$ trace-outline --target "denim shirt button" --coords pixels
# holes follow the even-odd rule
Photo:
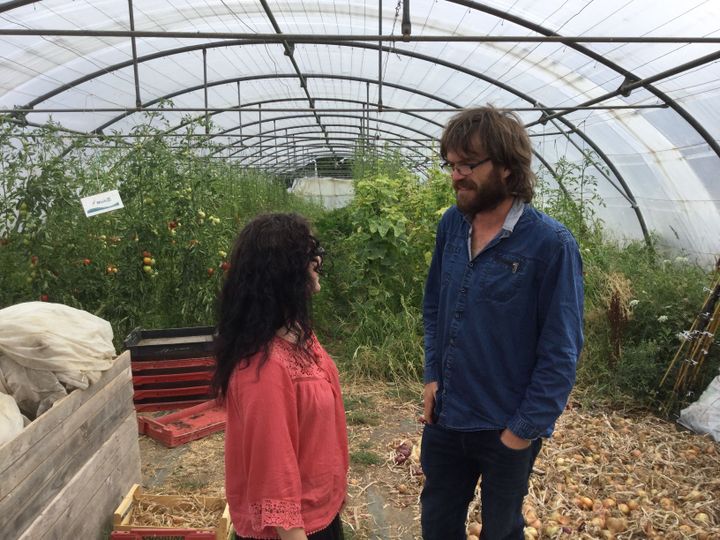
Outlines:
[[[465,294],[467,291],[467,289],[465,288],[461,288],[460,291],[461,294]]]
[[[455,314],[455,318],[458,319],[461,317],[461,312],[456,312]]]

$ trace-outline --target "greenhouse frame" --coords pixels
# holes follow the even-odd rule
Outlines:
[[[352,156],[361,140],[380,151],[398,152],[421,177],[439,162],[437,141],[447,120],[459,109],[486,104],[518,113],[533,140],[537,167],[553,175],[558,159],[578,160],[589,154],[601,204],[596,212],[616,239],[658,239],[660,246],[709,266],[720,252],[720,3],[714,0],[681,2],[640,0],[514,1],[420,0],[372,1],[287,0],[113,1],[22,0],[0,3],[0,109],[14,122],[32,128],[55,123],[67,140],[86,139],[90,146],[116,138],[131,141],[134,127],[145,121],[144,113],[161,111],[170,126],[165,134],[172,138],[191,117],[203,120],[206,129],[196,137],[217,144],[213,157],[287,176],[321,159],[343,160]]]

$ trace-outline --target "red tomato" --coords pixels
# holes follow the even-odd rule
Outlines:
[[[84,260],[83,258],[83,265],[86,266],[90,265],[91,264],[91,260],[89,258],[85,258]]]
[[[148,251],[143,251],[142,254],[143,258],[147,257],[151,257],[151,253]]]
[[[214,273],[215,272],[214,268],[210,267],[207,270],[207,272],[208,276],[212,276]]]
[[[39,299],[43,302],[48,302],[49,300],[49,296],[46,294],[42,294]]]

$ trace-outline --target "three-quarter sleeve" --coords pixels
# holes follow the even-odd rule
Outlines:
[[[228,499],[236,495],[247,507],[238,509],[249,517],[254,531],[261,532],[267,528],[281,527],[286,529],[304,526],[301,510],[302,484],[297,460],[299,439],[297,404],[293,382],[281,363],[269,361],[262,365],[260,377],[255,365],[236,372],[231,381],[226,434],[226,488]]]

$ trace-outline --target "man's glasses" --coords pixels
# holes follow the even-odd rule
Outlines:
[[[489,157],[475,163],[465,164],[453,164],[445,161],[441,164],[441,168],[447,173],[451,175],[454,170],[461,175],[466,176],[472,173],[473,170],[486,162],[491,161],[491,157]]]

